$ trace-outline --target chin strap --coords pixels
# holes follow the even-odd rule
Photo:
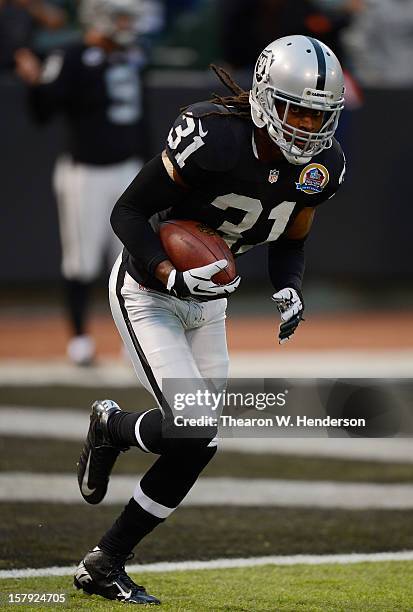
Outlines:
[[[311,163],[312,157],[304,157],[297,155],[292,154],[294,153],[289,153],[284,150],[280,148],[281,151],[289,163],[293,164],[294,165],[302,165],[307,163]]]

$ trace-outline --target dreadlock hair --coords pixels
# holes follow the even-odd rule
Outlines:
[[[251,109],[249,101],[249,92],[241,88],[224,68],[211,64],[209,66],[222,83],[231,91],[233,95],[225,96],[221,96],[213,92],[213,97],[208,102],[221,105],[227,109],[227,112],[212,111],[197,116],[197,118],[202,118],[210,116],[227,117],[237,117],[246,120],[251,120]],[[181,109],[185,115],[188,106]]]

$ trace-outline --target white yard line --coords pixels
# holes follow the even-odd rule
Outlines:
[[[0,385],[20,386],[71,385],[79,387],[109,386],[113,387],[134,386],[141,386],[129,362],[121,359],[105,359],[99,361],[99,365],[92,367],[79,368],[63,360],[56,359],[52,361],[24,360],[4,360],[0,362]]]
[[[89,416],[87,410],[83,411],[66,408],[40,408],[4,406],[0,408],[0,435],[53,439],[70,440],[80,441],[84,439],[87,433],[89,425]]]
[[[290,566],[297,565],[353,564],[366,562],[413,561],[413,551],[402,551],[400,552],[358,554],[360,553],[327,555],[307,555],[275,556],[211,560],[205,561],[163,562],[143,565],[135,564],[127,565],[128,572],[133,573],[156,572],[167,572],[197,570],[220,569],[251,567],[270,565]],[[0,570],[0,579],[61,576],[68,576],[74,574],[75,566],[55,567],[31,569]]]
[[[185,506],[247,506],[333,508],[354,510],[377,509],[413,509],[413,485],[401,484],[345,483],[341,482],[229,478],[205,478],[201,477],[181,504]],[[2,472],[0,476],[0,501],[7,502],[84,503],[80,495],[76,479],[74,474],[49,474],[10,472]],[[139,477],[140,476],[112,476],[107,496],[103,503],[108,505],[124,503],[132,494]]]
[[[258,352],[233,352],[230,357],[230,376],[237,378],[369,378],[411,378],[413,374],[413,351],[408,349],[367,351],[338,350],[332,351],[297,351],[285,354],[270,351]],[[63,360],[44,361],[22,360],[4,360],[0,362],[0,385],[41,385],[54,384],[84,386],[133,386],[139,384],[130,364],[120,359],[102,359],[96,367],[82,369],[73,366]]]
[[[246,452],[256,454],[264,453],[327,458],[332,457],[345,460],[374,461],[389,463],[413,463],[413,440],[408,438],[317,438],[251,438],[225,439],[221,441],[219,448],[225,451],[238,452]]]
[[[408,349],[399,349],[397,350],[368,351],[358,350],[306,351],[295,351],[287,354],[279,352],[240,352],[230,355],[230,376],[242,378],[363,378],[413,378],[413,351]]]
[[[413,463],[413,440],[408,438],[361,439],[333,438],[280,438],[226,438],[221,440],[219,447],[221,451],[241,452],[259,454],[265,453],[307,456],[334,457],[344,459]],[[66,408],[51,408],[0,406],[0,435],[7,436],[19,436],[23,437],[80,441],[84,439],[88,426],[88,412]]]

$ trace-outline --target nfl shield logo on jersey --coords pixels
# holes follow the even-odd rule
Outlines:
[[[278,181],[279,175],[279,170],[270,170],[268,180],[270,183],[274,183]]]

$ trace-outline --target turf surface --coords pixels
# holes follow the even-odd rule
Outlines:
[[[235,557],[309,553],[313,554],[391,551],[413,549],[413,511],[353,511],[286,508],[229,507],[182,507],[142,541],[135,551],[137,562],[145,563],[169,560],[201,560],[225,557]],[[95,545],[105,530],[111,525],[121,508],[114,506],[91,507],[86,504],[71,505],[55,504],[3,503],[0,507],[0,542],[0,567],[4,569],[74,564],[91,547]]]
[[[413,590],[411,586],[413,562],[382,562],[349,565],[287,566],[266,566],[255,568],[191,571],[158,574],[150,573],[134,577],[139,583],[144,582],[147,590],[160,598],[163,604],[160,610],[167,612],[273,612],[277,611],[299,612],[358,612],[363,611],[386,612],[406,612],[413,609]],[[10,612],[11,606],[6,604],[8,593],[27,592],[66,593],[67,603],[59,606],[53,606],[53,610],[122,610],[122,604],[107,601],[95,596],[89,597],[73,589],[70,577],[0,580],[1,597],[0,610]],[[38,611],[41,607],[24,605],[17,608],[27,611]],[[51,607],[44,606],[45,611]]]
[[[343,460],[330,458],[299,457],[284,455],[265,454],[261,455],[231,452],[218,452],[202,475],[212,477],[226,476],[248,478],[269,478],[311,480],[325,480],[357,482],[395,483],[402,482],[411,483],[413,479],[413,464],[406,464]],[[82,444],[82,442],[42,439],[6,437],[0,440],[0,471],[49,472],[74,472]],[[132,448],[129,452],[121,454],[115,466],[114,473],[123,474],[132,474],[143,473],[152,464],[154,457]]]
[[[188,507],[176,512],[137,548],[136,561],[143,563],[170,560],[207,559],[222,557],[260,556],[274,554],[376,552],[413,549],[413,511],[350,511],[286,508]],[[413,564],[404,562],[334,567],[278,567],[146,575],[141,578],[150,591],[164,599],[163,609],[178,612],[284,610],[310,612],[372,610],[376,611],[413,610],[411,573]],[[120,511],[120,507],[90,507],[85,504],[71,505],[56,504],[0,503],[0,568],[44,567],[51,565],[72,565],[97,541]],[[205,476],[228,476],[367,482],[412,482],[412,465],[266,455],[248,455],[240,453],[220,453],[204,472]],[[0,402],[11,405],[70,406],[84,410],[86,419],[90,404],[97,397],[112,397],[126,409],[135,410],[153,406],[153,399],[142,389],[87,389],[58,386],[47,388],[3,388]],[[0,443],[1,470],[73,472],[81,443],[45,440],[6,438]],[[64,591],[70,594],[68,605],[53,609],[120,610],[119,605],[73,592],[69,578],[41,579],[0,582],[0,591]],[[134,450],[120,457],[116,473],[143,472],[153,459]],[[26,611],[40,607],[19,606]],[[11,610],[9,605],[2,607],[0,602],[0,610]]]
[[[155,400],[146,390],[139,386],[121,388],[117,387],[81,387],[60,385],[40,386],[12,386],[2,385],[0,393],[0,405],[55,407],[66,407],[83,409],[88,413],[92,403],[97,399],[112,398],[125,410],[145,410],[156,406]]]

